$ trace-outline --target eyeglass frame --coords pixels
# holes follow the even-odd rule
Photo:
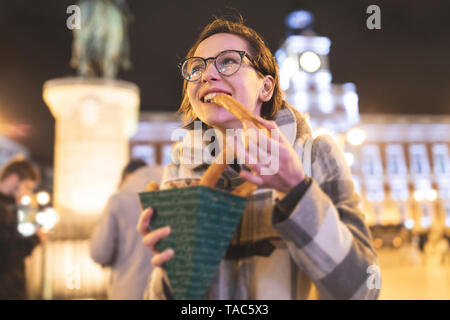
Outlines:
[[[200,59],[203,61],[205,68],[204,70],[206,70],[209,61],[213,61],[214,66],[219,73],[224,76],[231,76],[238,72],[240,69],[244,60],[244,55],[250,61],[251,65],[250,65],[246,63],[248,65],[252,67],[258,72],[262,75],[264,76],[264,73],[257,67],[253,61],[253,58],[249,55],[248,55],[246,51],[242,50],[235,50],[231,49],[229,50],[225,50],[220,52],[217,56],[213,57],[204,58],[202,57],[191,57],[183,59],[182,61],[178,63],[178,66],[181,72],[182,76],[183,79],[189,82],[196,82],[200,80],[201,78],[194,80],[190,80],[186,79],[183,75],[183,65],[184,65],[186,61],[196,58],[196,59]],[[226,75],[219,71],[219,69],[216,64],[217,58],[222,54],[226,52],[237,52],[240,56],[241,60],[239,66],[236,70],[236,71],[229,75]]]

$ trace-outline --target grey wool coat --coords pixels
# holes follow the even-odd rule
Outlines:
[[[141,208],[138,193],[144,191],[148,182],[153,180],[158,181],[161,177],[162,168],[146,166],[138,169],[128,177],[118,191],[110,197],[91,237],[90,252],[92,259],[103,266],[111,267],[111,275],[107,291],[109,299],[119,300],[142,299],[148,277],[152,270],[151,259],[153,255],[142,243],[142,236],[135,230],[141,212]]]
[[[311,167],[311,183],[288,217],[284,219],[276,219],[274,209],[276,202],[276,194],[273,189],[257,190],[249,199],[249,203],[228,250],[238,254],[225,255],[212,282],[205,299],[378,299],[380,286],[372,284],[373,270],[378,270],[376,253],[373,248],[370,232],[364,222],[364,215],[358,207],[359,197],[355,192],[350,170],[341,150],[330,136],[324,135],[313,139],[310,163],[302,165]],[[290,108],[284,108],[275,115],[274,120],[284,135],[293,146],[302,161],[305,141],[312,139],[310,127],[303,116]],[[208,166],[204,164],[188,165],[183,163],[182,142],[173,149],[173,163],[165,168],[162,183],[167,179],[201,177]],[[157,267],[150,276],[145,293],[145,299],[167,299],[167,286],[170,290],[170,282],[163,268]],[[231,182],[231,190],[245,181],[229,165],[223,175]],[[376,274],[376,279],[380,280],[380,275]]]

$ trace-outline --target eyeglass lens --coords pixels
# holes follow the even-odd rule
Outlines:
[[[236,51],[224,51],[217,56],[214,62],[216,67],[217,71],[226,76],[232,75],[239,70],[242,60],[240,53]],[[212,59],[190,58],[184,62],[182,69],[182,74],[185,79],[189,81],[195,81],[199,79],[206,68],[207,60],[214,60]]]

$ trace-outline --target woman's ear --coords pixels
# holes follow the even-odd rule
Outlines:
[[[259,97],[261,101],[265,102],[269,101],[272,97],[274,89],[274,80],[272,76],[268,75],[266,76],[265,76],[263,80],[262,85],[260,92]]]

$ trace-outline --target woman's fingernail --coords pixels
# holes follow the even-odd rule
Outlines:
[[[170,234],[171,230],[170,226],[166,226],[165,228],[165,232],[164,232],[166,235]]]

